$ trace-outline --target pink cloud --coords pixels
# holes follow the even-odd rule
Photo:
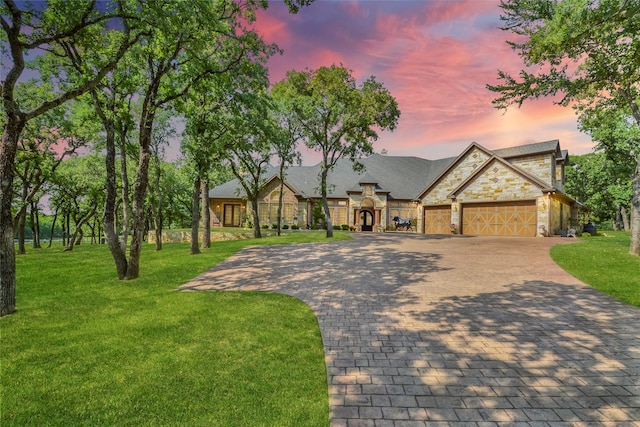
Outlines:
[[[492,149],[538,141],[560,138],[562,147],[578,154],[589,152],[593,146],[588,137],[577,131],[575,115],[571,109],[556,106],[548,99],[527,103],[521,109],[511,108],[505,114],[493,108],[491,102],[495,95],[486,89],[486,83],[496,83],[498,68],[515,74],[522,66],[520,59],[504,41],[511,35],[500,30],[498,2],[466,0],[459,1],[393,2],[316,2],[293,17],[274,7],[259,17],[259,28],[268,40],[278,43],[285,51],[284,55],[272,58],[269,63],[272,81],[281,80],[287,70],[310,68],[340,63],[352,69],[356,78],[363,79],[372,74],[387,87],[396,98],[402,112],[398,128],[395,133],[382,133],[375,146],[378,151],[385,147],[393,155],[417,155],[429,158],[453,156],[474,140]],[[264,14],[269,18],[260,22]]]

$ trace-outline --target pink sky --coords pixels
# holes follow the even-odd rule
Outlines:
[[[273,58],[268,63],[271,81],[276,82],[284,78],[286,71],[309,69],[341,63],[353,71],[353,75],[361,81],[373,74],[397,99],[402,114],[395,132],[381,132],[374,146],[376,152],[386,149],[390,155],[406,155],[434,159],[455,156],[474,141],[490,149],[494,149],[559,138],[562,148],[575,155],[591,152],[594,146],[589,136],[578,131],[575,113],[572,109],[554,105],[550,98],[526,102],[522,108],[510,107],[506,113],[493,108],[491,101],[495,96],[484,85],[496,83],[498,68],[515,74],[522,68],[520,59],[505,42],[512,34],[499,30],[499,0],[393,0],[361,1],[318,0],[295,15],[289,14],[281,1],[270,1],[269,9],[258,14],[256,27],[267,41],[276,43],[285,53]],[[315,163],[318,159],[306,154],[305,164]]]

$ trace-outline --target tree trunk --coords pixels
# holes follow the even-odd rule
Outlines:
[[[57,220],[58,214],[58,208],[57,206],[54,215],[54,217],[52,223],[50,233],[50,237],[48,246],[49,248],[52,246],[52,242],[54,237],[55,225]]]
[[[126,252],[127,245],[130,232],[131,216],[132,216],[131,207],[129,201],[129,185],[127,169],[126,138],[127,128],[123,127],[120,131],[119,139],[120,151],[121,177],[122,187],[121,191],[123,215],[122,228],[122,238],[121,242],[122,250]]]
[[[279,197],[278,201],[277,220],[277,235],[281,237],[282,215],[283,200],[284,196],[283,194],[284,190],[284,160],[281,161],[279,169],[280,182]]]
[[[105,157],[106,175],[106,185],[105,200],[103,216],[103,226],[104,232],[109,249],[115,264],[118,277],[121,281],[125,279],[128,263],[125,250],[121,245],[116,230],[117,191],[116,176],[116,151],[114,133],[112,129],[105,123],[106,133],[106,153]]]
[[[202,213],[203,233],[202,248],[211,248],[211,219],[209,207],[209,200],[208,196],[209,186],[209,178],[205,175],[201,182],[201,207]]]
[[[26,254],[25,236],[26,222],[26,211],[21,211],[18,220],[18,231],[17,235],[18,239],[18,254],[21,255]]]
[[[640,153],[636,158],[637,162],[635,174],[632,183],[633,190],[631,219],[631,239],[629,252],[634,255],[640,256]]]
[[[258,208],[258,203],[257,196],[251,198],[252,212],[254,227],[254,238],[262,238],[261,231],[259,215]]]
[[[201,196],[201,181],[198,177],[194,183],[192,195],[192,206],[191,229],[191,239],[190,254],[197,254],[201,253],[199,248],[198,241],[198,234],[200,218],[200,205],[199,207]]]
[[[155,199],[155,203],[152,202],[153,208],[153,217],[155,229],[156,251],[162,250],[163,214],[163,193],[160,186],[161,174],[161,164],[157,153],[154,154],[155,178],[154,183]]]
[[[326,238],[333,238],[333,225],[331,219],[330,212],[327,199],[327,178],[328,172],[326,168],[323,168],[321,175],[321,192],[322,204],[325,216],[326,232]]]
[[[138,169],[136,179],[136,184],[134,190],[132,212],[132,231],[131,242],[126,279],[134,279],[139,277],[139,267],[142,244],[144,240],[145,222],[145,204],[146,192],[148,184],[148,171],[151,153],[149,149],[150,145],[153,119],[149,117],[141,128]]]
[[[7,109],[5,103],[5,120],[0,148],[0,317],[14,313],[16,309],[16,281],[14,235],[12,212],[13,186],[15,171],[14,167],[18,141],[25,124],[24,117]]]
[[[37,249],[41,248],[40,235],[39,212],[38,206],[38,202],[32,199],[31,203],[30,216],[30,220],[32,232],[33,240],[33,248]]]
[[[628,216],[625,208],[624,205],[620,204],[620,214],[622,221],[624,231],[630,231],[630,225]]]
[[[83,231],[82,226],[88,221],[96,214],[97,208],[97,201],[94,200],[94,203],[90,212],[89,212],[76,223],[74,234],[69,239],[68,245],[65,251],[72,251],[74,246],[75,245],[80,245],[83,237]]]

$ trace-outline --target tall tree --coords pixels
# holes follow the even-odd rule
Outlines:
[[[558,102],[562,105],[575,107],[583,123],[590,122],[582,127],[597,139],[601,139],[600,128],[608,126],[608,120],[592,120],[603,113],[609,117],[626,117],[627,135],[635,135],[630,139],[608,136],[598,147],[606,152],[623,152],[634,160],[632,214],[633,220],[630,253],[640,256],[640,141],[637,136],[640,125],[640,27],[640,3],[636,0],[501,0],[503,29],[516,35],[516,41],[507,42],[521,57],[526,68],[516,78],[503,71],[498,72],[500,82],[487,88],[501,95],[493,101],[495,106],[503,109],[514,104],[520,106],[525,100],[561,94]]]
[[[152,137],[151,150],[152,148],[153,179],[150,185],[149,202],[153,218],[156,238],[156,250],[162,250],[162,234],[164,223],[164,202],[165,194],[161,185],[163,169],[162,167],[165,149],[173,138],[177,135],[175,128],[175,124],[171,121],[173,113],[169,110],[163,110],[158,116],[158,123],[154,130]]]
[[[320,153],[322,157],[320,175],[320,190],[327,226],[327,237],[333,237],[333,228],[327,198],[327,176],[341,158],[349,158],[356,170],[363,167],[356,159],[373,153],[373,143],[378,137],[378,130],[395,130],[400,114],[397,102],[387,89],[372,76],[358,86],[349,69],[342,66],[333,65],[329,67],[322,67],[317,70],[300,72],[292,71],[288,72],[285,79],[274,86],[273,93],[281,99],[289,98],[289,106],[302,127],[307,147]]]
[[[111,71],[125,52],[136,40],[136,32],[127,32],[115,49],[109,49],[109,56],[100,56],[98,61],[87,65],[80,76],[70,64],[70,58],[61,53],[65,45],[78,45],[79,51],[88,52],[104,50],[103,42],[96,34],[120,30],[127,20],[121,18],[121,10],[110,2],[102,2],[75,0],[52,2],[45,7],[39,4],[4,0],[0,5],[0,37],[9,55],[6,74],[3,75],[0,90],[4,114],[2,139],[0,145],[0,317],[15,312],[15,290],[16,284],[13,222],[11,217],[12,191],[15,170],[14,165],[19,138],[27,122],[95,87],[107,73]],[[43,52],[42,57],[52,56],[56,58],[58,81],[46,100],[33,107],[25,108],[24,100],[18,97],[15,89],[27,65],[26,56]]]
[[[145,80],[138,97],[142,105],[138,123],[138,163],[132,198],[132,235],[124,279],[133,279],[139,276],[141,250],[145,232],[146,196],[149,180],[152,134],[157,112],[176,100],[186,95],[194,84],[211,75],[228,73],[245,57],[259,57],[270,54],[273,48],[264,44],[256,34],[243,27],[244,22],[251,21],[257,5],[253,2],[238,3],[226,0],[215,1],[203,0],[187,2],[175,0],[161,3],[141,2],[138,6],[138,13],[149,34],[142,38],[135,52]]]
[[[296,119],[294,114],[286,108],[286,99],[278,99],[272,92],[272,96],[274,108],[272,112],[275,115],[274,120],[274,136],[272,142],[274,146],[275,153],[278,158],[278,166],[280,182],[277,217],[277,235],[280,236],[282,227],[282,213],[284,193],[285,173],[289,165],[296,164],[301,164],[301,154],[297,147],[299,142],[303,137],[301,125]]]
[[[275,135],[275,124],[270,113],[271,104],[265,90],[258,92],[248,92],[240,95],[241,102],[240,111],[229,116],[230,128],[224,135],[222,139],[226,141],[223,156],[241,185],[252,207],[254,238],[262,238],[259,214],[259,194],[264,188],[266,178],[265,174],[268,168],[270,159],[274,153],[274,146],[272,142]]]

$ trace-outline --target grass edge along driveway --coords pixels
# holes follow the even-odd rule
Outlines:
[[[630,232],[603,231],[592,237],[582,237],[576,244],[568,245],[556,245],[551,248],[551,257],[559,266],[572,275],[587,284],[601,291],[627,303],[640,307],[640,257],[629,254]]]
[[[323,232],[307,232],[255,240],[240,240],[215,243],[200,255],[189,255],[188,244],[168,244],[158,253],[150,244],[143,249],[140,280],[117,281],[113,262],[106,246],[80,245],[71,252],[63,252],[61,248],[31,250],[17,258],[17,313],[0,319],[0,424],[4,426],[160,425],[167,426],[328,426],[329,414],[324,354],[317,320],[309,307],[294,298],[278,294],[226,292],[176,292],[178,286],[248,245],[312,242],[327,242]],[[337,233],[332,241],[349,238],[346,233]]]

